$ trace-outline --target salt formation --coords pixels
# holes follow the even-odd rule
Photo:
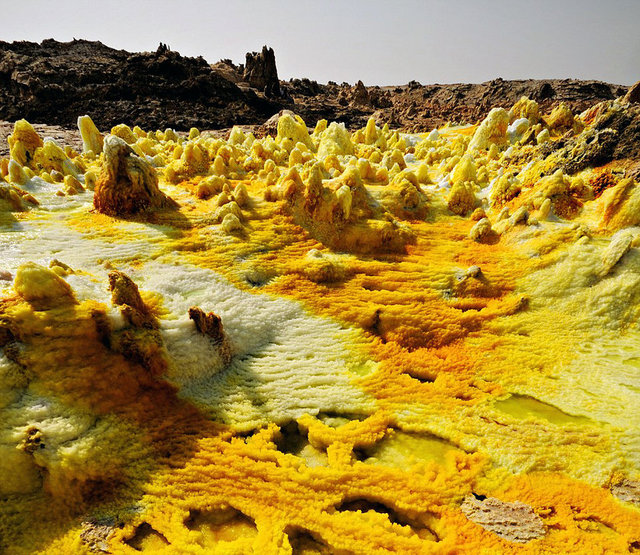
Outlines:
[[[501,108],[493,108],[476,131],[469,144],[469,150],[487,150],[493,145],[501,146],[506,144],[506,135],[509,122],[509,113],[505,110]]]
[[[15,289],[19,296],[25,300],[43,307],[49,307],[64,304],[73,304],[75,301],[71,287],[53,271],[33,263],[26,263],[19,267],[14,282]]]
[[[78,118],[78,128],[81,135],[83,146],[83,152],[86,154],[91,152],[96,155],[101,154],[103,147],[103,137],[89,116],[85,115]]]
[[[329,155],[352,155],[354,152],[354,147],[349,133],[343,125],[332,122],[322,133],[318,148],[318,157],[323,158]]]
[[[11,212],[20,212],[26,210],[30,204],[37,204],[37,201],[25,191],[14,185],[8,185],[0,185],[0,212],[4,211]]]
[[[69,157],[65,151],[57,144],[55,140],[47,138],[43,141],[43,146],[37,149],[34,155],[35,166],[43,168],[52,173],[56,172],[63,177],[69,175],[74,177],[78,177],[80,170]]]
[[[15,122],[13,134],[8,137],[8,141],[10,149],[11,158],[21,166],[31,167],[32,166],[36,150],[43,146],[42,138],[37,134],[32,125],[23,119]]]
[[[562,133],[572,129],[577,132],[581,131],[583,127],[579,120],[575,120],[573,114],[570,109],[566,104],[562,103],[553,109],[553,110],[546,120],[548,126],[552,130]]]
[[[307,183],[303,182],[297,171],[290,171],[282,181],[282,196],[290,208],[295,220],[323,243],[337,249],[360,252],[371,251],[375,249],[401,251],[413,238],[410,230],[402,226],[390,216],[385,217],[384,211],[375,206],[356,169],[345,170],[340,177],[323,182],[322,170],[317,166],[311,168]]]
[[[175,203],[158,188],[158,179],[155,169],[145,160],[137,156],[132,149],[125,141],[111,134],[104,139],[104,162],[101,173],[95,186],[94,205],[99,212],[115,216],[125,216],[152,209],[159,209],[175,207]]]
[[[315,151],[315,146],[312,142],[305,123],[299,116],[295,116],[285,113],[278,119],[277,126],[277,134],[275,139],[277,144],[281,145],[282,148],[290,152],[299,142],[310,150]]]
[[[271,135],[234,126],[227,138],[193,128],[186,134],[118,125],[103,139],[88,117],[79,118],[82,153],[39,135],[25,120],[15,123],[9,158],[0,159],[0,475],[0,551],[74,553],[82,550],[288,553],[296,550],[363,553],[488,552],[629,552],[640,543],[636,488],[640,478],[637,318],[640,304],[639,195],[632,140],[635,105],[612,99],[579,114],[522,97],[510,110],[496,108],[477,126],[447,126],[407,135],[371,118],[361,130],[322,120],[312,127],[294,113],[280,113],[264,127]]]
[[[509,111],[510,124],[520,119],[527,119],[531,125],[536,125],[541,119],[539,104],[523,95],[513,106]]]
[[[478,221],[471,229],[469,233],[469,237],[475,241],[482,242],[488,240],[492,234],[492,230],[491,223],[488,218],[485,217]]]

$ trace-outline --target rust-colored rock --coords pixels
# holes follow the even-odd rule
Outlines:
[[[640,80],[631,86],[623,98],[623,103],[640,103]]]
[[[267,99],[237,86],[235,82],[246,81],[261,92],[265,92],[265,70],[274,89],[278,79],[275,64],[265,63],[262,53],[253,53],[246,69],[226,60],[212,66],[201,57],[191,59],[163,46],[154,52],[134,53],[112,49],[98,42],[80,40],[64,43],[47,39],[40,44],[29,42],[0,43],[0,76],[5,84],[0,91],[0,118],[13,121],[22,117],[75,128],[78,115],[88,113],[98,127],[106,129],[124,121],[135,122],[144,129],[173,128],[186,131],[192,127],[221,129],[240,122],[258,125],[271,115],[291,105],[291,99],[280,98]],[[560,80],[493,80],[478,84],[419,85],[416,81],[400,87],[365,87],[372,102],[368,105],[349,104],[354,88],[347,83],[321,85],[305,79],[293,79],[285,85],[295,104],[295,112],[310,122],[322,119],[344,122],[348,128],[363,127],[376,109],[381,109],[375,119],[409,130],[431,129],[452,120],[471,123],[482,120],[494,106],[510,107],[523,96],[536,100],[542,113],[549,113],[560,100],[566,102],[574,113],[579,113],[597,102],[623,96],[627,91],[626,87],[596,81]],[[102,78],[109,75],[109,98],[95,104],[104,90]],[[21,80],[24,75],[29,76],[29,87],[24,86]],[[413,113],[409,106],[418,106],[417,113]]]
[[[105,327],[105,319],[98,314],[92,314],[98,335],[102,343],[112,349],[121,353],[126,358],[140,365],[156,377],[165,373],[168,366],[163,341],[158,328],[158,322],[142,299],[137,286],[127,275],[119,271],[112,271],[109,275],[109,285],[112,295],[112,303],[119,307],[127,326],[109,334],[109,326]]]
[[[109,288],[112,294],[112,303],[120,307],[123,316],[128,323],[135,327],[143,327],[151,329],[157,329],[157,321],[143,301],[141,297],[137,286],[132,279],[122,272],[118,271],[113,271],[109,273]]]
[[[129,145],[119,137],[108,135],[104,141],[104,161],[102,171],[96,183],[94,197],[94,206],[98,212],[113,216],[124,216],[136,214],[147,210],[175,208],[178,204],[163,193],[158,186],[158,178],[155,170],[151,164],[144,159],[137,156]]]
[[[240,83],[243,79],[243,66],[238,66],[229,59],[223,59],[214,64],[211,65],[211,69],[216,73],[225,79],[234,83],[235,84]]]
[[[189,316],[194,322],[198,331],[203,334],[207,335],[212,338],[215,342],[221,342],[224,338],[224,333],[221,318],[212,312],[206,313],[197,307],[191,307],[189,310]]]
[[[194,321],[196,328],[200,333],[209,337],[214,345],[218,346],[222,358],[226,364],[231,360],[231,351],[229,342],[227,336],[224,331],[221,318],[212,312],[206,313],[198,307],[189,307],[188,312],[190,319]]]
[[[49,39],[39,43],[22,41],[10,43],[0,41],[0,75],[3,85],[0,89],[0,119],[12,121],[22,118],[75,128],[78,115],[89,114],[99,129],[106,129],[123,122],[136,123],[144,129],[163,129],[168,126],[180,130],[188,130],[192,127],[229,127],[240,120],[260,122],[282,107],[277,104],[258,97],[251,91],[244,91],[213,69],[203,57],[187,57],[162,46],[157,51],[132,53],[108,47],[96,41],[79,40],[60,42]]]

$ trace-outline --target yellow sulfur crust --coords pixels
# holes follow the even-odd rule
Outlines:
[[[298,115],[282,114],[275,137],[259,137],[235,127],[226,141],[194,128],[187,135],[119,126],[103,137],[88,116],[79,118],[82,155],[39,137],[24,119],[16,123],[0,190],[0,360],[0,551],[12,554],[126,553],[627,553],[640,548],[640,335],[637,328],[640,282],[637,182],[592,167],[568,175],[552,156],[541,156],[534,133],[546,132],[551,142],[568,129],[579,135],[591,128],[564,105],[543,117],[536,103],[523,97],[510,111],[495,108],[479,126],[450,127],[424,135],[406,135],[370,121],[354,132],[322,120],[311,133]]]

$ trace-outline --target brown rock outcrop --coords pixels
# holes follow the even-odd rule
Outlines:
[[[263,46],[261,53],[255,52],[247,53],[246,58],[243,78],[251,86],[263,92],[268,97],[273,97],[280,96],[280,90],[275,58],[274,49]]]
[[[135,327],[145,327],[151,329],[157,329],[157,321],[141,298],[138,287],[132,279],[123,272],[115,270],[109,273],[109,286],[112,296],[112,303],[120,308],[123,316],[128,323]]]
[[[478,84],[421,85],[416,82],[394,87],[364,87],[371,101],[367,104],[350,103],[355,89],[348,84],[319,84],[306,79],[292,79],[285,85],[290,98],[281,95],[273,51],[269,49],[247,55],[247,67],[224,60],[212,66],[205,59],[185,57],[163,46],[154,52],[132,53],[110,48],[98,42],[79,40],[65,43],[45,39],[41,44],[29,42],[0,43],[0,118],[13,121],[23,117],[33,123],[40,122],[74,127],[79,114],[89,114],[99,128],[107,129],[123,121],[147,129],[163,129],[168,126],[178,130],[223,128],[238,124],[259,124],[278,111],[295,103],[295,112],[308,121],[323,119],[344,122],[349,128],[362,127],[377,109],[376,119],[407,129],[424,131],[450,121],[472,123],[482,120],[493,106],[509,108],[524,95],[538,102],[541,113],[548,113],[560,102],[566,103],[573,113],[578,113],[603,100],[612,100],[627,94],[627,87],[595,81],[561,80],[493,80]],[[249,88],[235,86],[242,81],[248,81],[250,86],[273,97],[268,99]]]
[[[188,312],[190,319],[194,321],[196,328],[198,332],[209,337],[212,343],[218,347],[221,357],[225,364],[228,364],[231,359],[231,350],[228,338],[224,331],[221,318],[212,312],[206,313],[198,307],[190,307]]]
[[[630,87],[626,94],[623,98],[623,103],[640,103],[640,81],[637,81],[634,85]]]
[[[352,94],[351,101],[353,104],[360,105],[369,106],[371,103],[371,101],[369,93],[361,80],[359,80],[355,86]]]
[[[158,328],[158,322],[142,299],[137,286],[130,277],[119,271],[111,271],[109,275],[109,288],[112,294],[112,304],[119,307],[126,324],[122,329],[112,330],[108,320],[104,317],[104,313],[95,311],[93,315],[97,330],[102,342],[111,349],[119,352],[127,359],[139,364],[154,376],[159,376],[165,373],[168,366],[163,341]]]
[[[170,126],[178,130],[188,130],[192,127],[204,128],[221,128],[240,123],[261,122],[282,107],[250,91],[244,91],[213,69],[203,57],[184,57],[164,46],[153,52],[128,52],[111,48],[97,41],[77,40],[64,43],[49,39],[39,44],[25,41],[10,43],[0,41],[0,119],[13,121],[24,117],[32,123],[45,123],[74,127],[78,115],[89,114],[99,129],[108,129],[120,123],[136,124],[146,129],[163,129]]]

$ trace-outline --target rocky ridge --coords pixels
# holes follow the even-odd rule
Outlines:
[[[11,121],[22,118],[34,123],[74,127],[79,114],[89,114],[99,128],[107,128],[122,122],[148,129],[171,127],[177,130],[228,128],[232,125],[259,125],[281,109],[289,109],[311,122],[323,119],[343,122],[350,128],[363,127],[371,115],[393,127],[410,131],[430,129],[448,122],[474,123],[483,119],[492,107],[513,105],[522,95],[536,100],[545,112],[562,101],[574,112],[580,112],[600,101],[611,100],[627,93],[627,87],[597,81],[561,80],[529,80],[509,81],[498,78],[481,84],[422,85],[415,81],[396,87],[366,87],[359,81],[355,85],[334,83],[320,84],[307,78],[278,81],[274,50],[264,47],[261,52],[247,53],[245,64],[236,65],[228,59],[211,65],[203,58],[185,57],[161,44],[155,52],[132,53],[111,48],[95,41],[77,40],[65,43],[50,39],[42,42],[0,42],[0,119]]]

